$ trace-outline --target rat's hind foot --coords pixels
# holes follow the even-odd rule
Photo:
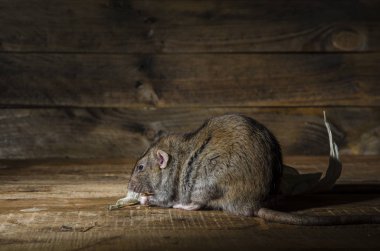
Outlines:
[[[192,203],[186,205],[180,204],[176,204],[172,207],[174,208],[179,209],[189,210],[192,211],[197,210],[201,208],[201,205],[196,204]]]

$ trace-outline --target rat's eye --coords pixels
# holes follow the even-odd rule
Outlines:
[[[144,166],[142,165],[138,165],[137,167],[137,171],[139,171],[139,172],[144,170]]]

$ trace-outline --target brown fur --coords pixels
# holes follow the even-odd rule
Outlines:
[[[148,199],[150,204],[167,207],[171,207],[176,204],[188,205],[193,204],[202,207],[225,210],[234,214],[245,215],[255,215],[268,199],[271,193],[276,191],[282,168],[281,150],[278,143],[272,134],[264,126],[252,119],[244,116],[232,114],[213,118],[207,121],[197,130],[191,133],[180,135],[173,134],[162,137],[153,144],[137,162],[135,166],[144,165],[144,170],[140,172],[135,169],[129,184],[129,189],[138,192],[147,192],[155,194]],[[154,153],[159,149],[168,153],[170,157],[168,167],[162,170],[158,166],[158,160]]]
[[[264,208],[271,200],[272,195],[277,194],[283,166],[280,146],[275,138],[266,127],[252,119],[241,115],[232,114],[213,118],[207,121],[194,132],[185,134],[173,134],[161,137],[149,148],[137,162],[129,183],[128,189],[133,192],[154,194],[144,198],[144,203],[165,207],[172,207],[190,210],[196,210],[205,207],[224,210],[234,214],[249,216],[255,215],[269,221],[274,221],[279,223],[305,225],[327,225],[380,223],[380,216],[359,215],[355,216],[308,216],[291,214]],[[327,130],[329,134],[331,152],[329,170],[334,174],[332,179],[322,180],[317,189],[332,186],[339,176],[341,169],[337,147],[333,141],[329,125],[325,119]],[[163,151],[164,155],[157,154]]]

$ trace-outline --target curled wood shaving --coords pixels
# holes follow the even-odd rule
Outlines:
[[[324,122],[327,132],[329,140],[330,151],[329,164],[326,173],[322,179],[322,173],[314,173],[300,174],[295,168],[285,165],[283,166],[284,170],[282,179],[280,183],[280,188],[281,194],[286,195],[296,195],[314,192],[320,192],[329,191],[335,184],[338,178],[340,177],[342,169],[342,164],[339,158],[339,150],[337,145],[334,140],[332,135],[331,126],[327,119],[325,111],[323,111],[324,118]]]

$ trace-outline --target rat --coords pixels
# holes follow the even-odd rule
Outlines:
[[[194,132],[180,134],[169,134],[162,136],[153,143],[138,160],[133,170],[128,186],[128,191],[140,195],[140,204],[189,210],[199,210],[205,208],[225,211],[236,215],[249,216],[257,216],[265,220],[288,224],[307,225],[327,225],[380,223],[380,216],[363,215],[353,216],[311,216],[294,214],[278,211],[272,208],[273,202],[280,196],[279,189],[284,167],[280,145],[274,135],[262,124],[252,118],[238,114],[229,114],[208,119]],[[330,137],[332,132],[328,130]]]

